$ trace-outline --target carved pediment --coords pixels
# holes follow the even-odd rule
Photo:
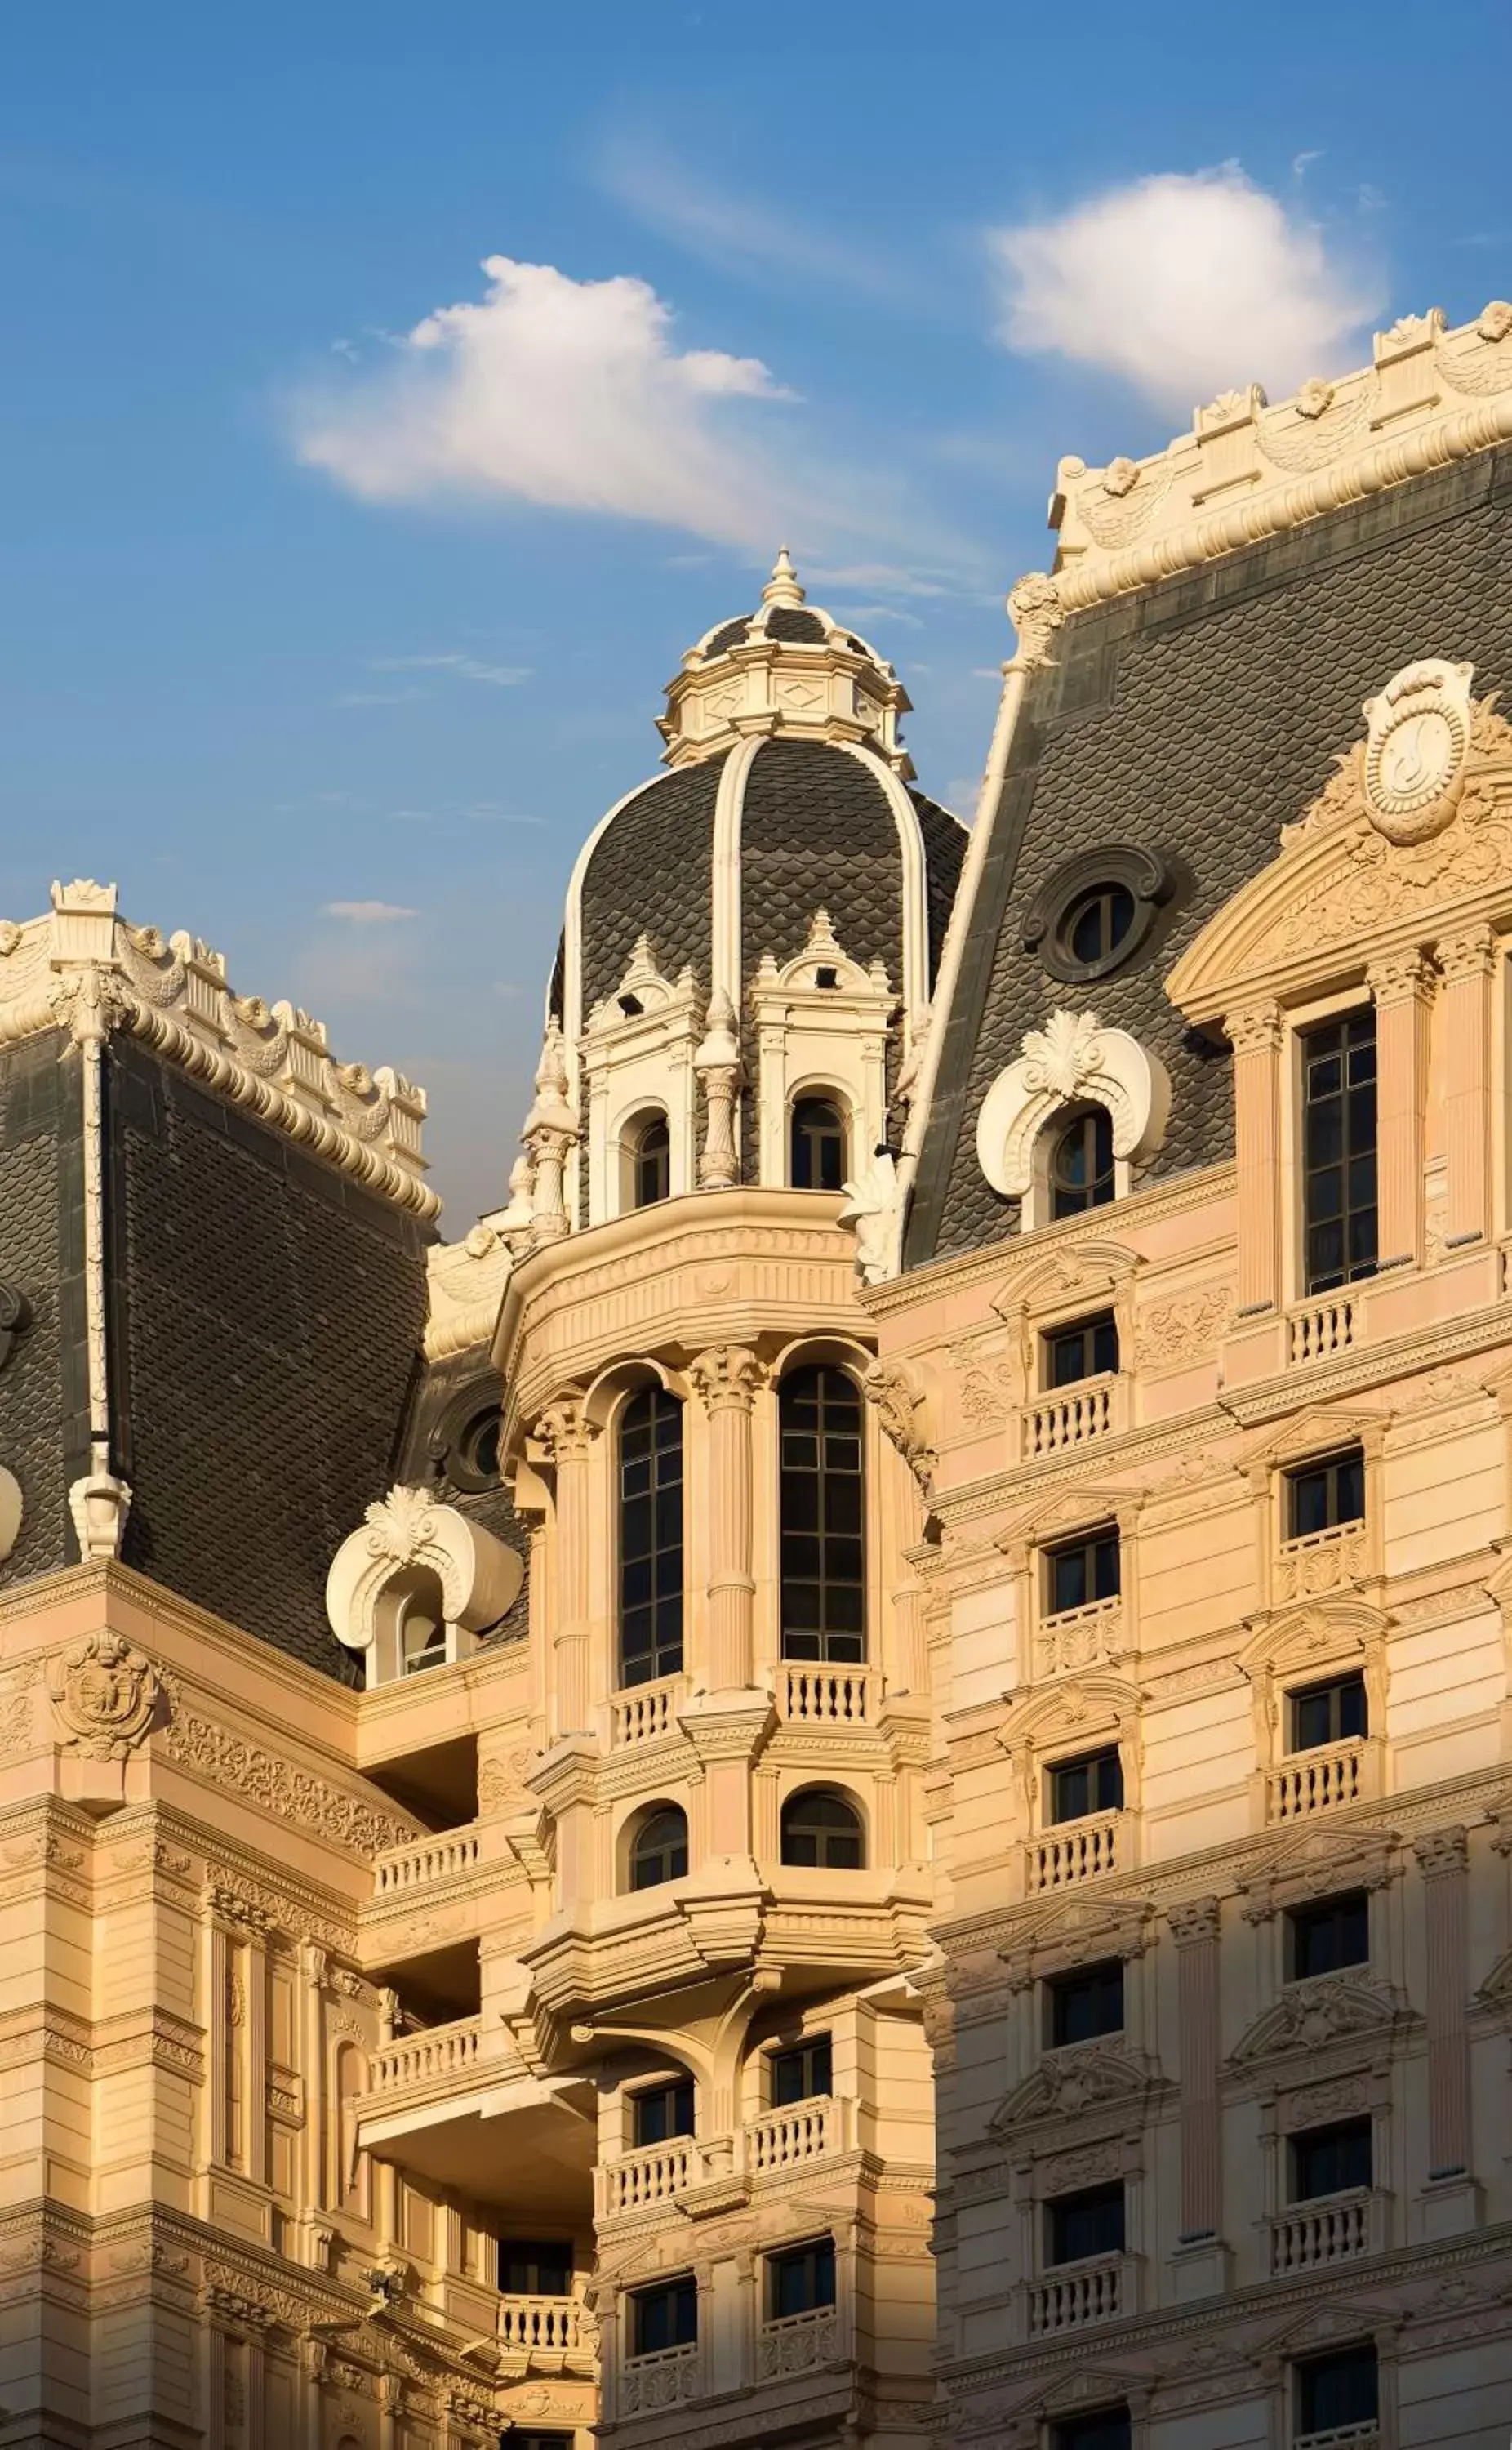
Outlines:
[[[1252,2069],[1261,2063],[1301,2052],[1319,2053],[1341,2042],[1387,2041],[1406,2020],[1406,2012],[1397,1993],[1386,1986],[1347,1976],[1330,1975],[1289,1985],[1276,2003],[1254,2022],[1232,2052],[1230,2065],[1236,2071]]]
[[[1498,1960],[1475,1994],[1476,2004],[1503,2017],[1512,2016],[1512,1949]]]
[[[1102,1482],[1051,1494],[1018,1511],[996,1543],[1016,1567],[1022,1567],[1032,1548],[1065,1532],[1115,1522],[1122,1531],[1132,1528],[1146,1493],[1141,1486]]]
[[[1090,1740],[1105,1734],[1115,1734],[1136,1717],[1140,1698],[1138,1686],[1115,1674],[1091,1672],[1037,1692],[1025,1688],[1029,1696],[1013,1706],[1006,1723],[998,1732],[998,1740],[1009,1754],[1021,1754],[1028,1745],[1040,1749],[1064,1738]]]
[[[1138,2054],[1114,2045],[1079,2044],[1062,2051],[1046,2053],[1037,2067],[1004,2100],[991,2121],[990,2131],[999,2139],[1027,2126],[1052,2120],[1076,2118],[1092,2111],[1113,2110],[1141,2110],[1160,2080],[1151,2061]]]
[[[1380,1441],[1387,1423],[1384,1412],[1366,1408],[1311,1406],[1279,1429],[1255,1440],[1241,1452],[1241,1467],[1256,1474],[1306,1457],[1357,1445],[1368,1450]]]
[[[1265,1919],[1281,1907],[1352,1890],[1375,1890],[1389,1880],[1399,1837],[1391,1829],[1364,1829],[1353,1826],[1344,1829],[1318,1827],[1282,1842],[1245,1874],[1240,1890],[1246,1898],[1245,1918],[1252,1922]]]
[[[1251,1680],[1265,1674],[1282,1675],[1314,1665],[1351,1661],[1375,1662],[1385,1643],[1389,1620],[1379,1610],[1358,1597],[1346,1593],[1299,1602],[1260,1619],[1238,1656],[1238,1664]]]
[[[1026,1270],[1017,1271],[991,1298],[991,1309],[1011,1325],[1027,1315],[1056,1311],[1070,1304],[1110,1298],[1143,1266],[1143,1255],[1115,1243],[1096,1241],[1069,1245]]]
[[[1298,825],[1284,827],[1282,853],[1211,921],[1169,975],[1168,991],[1192,1021],[1216,1021],[1262,993],[1270,997],[1359,970],[1367,952],[1407,949],[1485,924],[1512,886],[1512,729],[1495,710],[1495,696],[1470,700],[1470,667],[1425,658],[1396,674],[1367,705],[1367,736],[1342,754],[1335,773]]]
[[[1141,1954],[1153,1935],[1154,1911],[1142,1899],[1086,1899],[1065,1898],[1016,1934],[1013,1942],[999,1953],[1012,1983],[1020,1988],[1037,1975],[1101,1958],[1130,1958]]]

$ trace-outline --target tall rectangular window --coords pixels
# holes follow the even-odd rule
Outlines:
[[[836,2300],[836,2265],[833,2240],[827,2236],[767,2257],[767,2320],[776,2321],[834,2306]]]
[[[1099,1313],[1048,1332],[1043,1339],[1044,1378],[1047,1389],[1056,1390],[1095,1376],[1117,1371],[1119,1357],[1117,1328],[1113,1312]]]
[[[816,2096],[828,2096],[833,2090],[832,2047],[830,2034],[824,2033],[785,2050],[773,2052],[768,2059],[770,2106],[778,2110]]]
[[[789,1371],[780,1388],[781,1645],[785,1660],[862,1663],[865,1650],[864,1490],[863,1398],[853,1379],[838,1368],[821,1365]]]
[[[1058,2048],[1122,2032],[1124,2025],[1124,1967],[1121,1960],[1108,1960],[1053,1978],[1048,1985],[1049,2038],[1052,2047]]]
[[[1121,2182],[1051,2200],[1047,2206],[1047,2262],[1052,2266],[1111,2253],[1121,2253],[1125,2246],[1125,2195]]]
[[[1123,1807],[1124,1796],[1121,1755],[1116,1745],[1055,1765],[1047,1773],[1047,1819],[1055,1825]]]
[[[1308,1293],[1316,1294],[1375,1274],[1378,1262],[1376,1025],[1374,1008],[1368,1006],[1306,1032],[1301,1039],[1305,1277]]]
[[[651,2355],[697,2342],[697,2284],[693,2274],[686,2274],[662,2284],[634,2291],[630,2295],[630,2352],[633,2357]]]
[[[1300,2203],[1341,2192],[1368,2188],[1372,2182],[1372,2130],[1370,2118],[1365,2117],[1300,2133],[1290,2138],[1290,2201]]]
[[[1367,2343],[1308,2358],[1295,2366],[1297,2437],[1302,2440],[1315,2435],[1332,2436],[1336,2429],[1373,2422],[1379,2416],[1378,2355],[1373,2343]]]
[[[1365,1737],[1367,1731],[1367,1705],[1364,1676],[1355,1673],[1292,1692],[1288,1698],[1291,1751],[1300,1752]]]
[[[683,1407],[677,1399],[656,1387],[635,1396],[624,1411],[619,1433],[619,1476],[620,1681],[629,1687],[680,1672],[683,1661]]]
[[[642,2090],[631,2096],[633,2149],[648,2149],[694,2132],[694,2086],[690,2077]]]
[[[1305,1538],[1365,1519],[1365,1468],[1363,1449],[1356,1446],[1295,1468],[1286,1474],[1286,1537],[1291,1540]]]
[[[1304,1980],[1369,1961],[1368,1896],[1362,1891],[1352,1892],[1310,1905],[1291,1909],[1287,1915],[1287,1979]]]
[[[1045,1614],[1057,1615],[1120,1595],[1120,1537],[1116,1527],[1106,1527],[1060,1544],[1045,1551]]]

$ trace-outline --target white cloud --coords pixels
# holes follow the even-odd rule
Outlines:
[[[1006,284],[999,336],[1015,352],[1056,354],[1116,373],[1163,407],[1182,410],[1226,387],[1260,379],[1278,397],[1312,374],[1333,371],[1382,303],[1379,282],[1330,260],[1320,228],[1285,208],[1232,164],[1192,175],[1156,175],[1089,199],[1057,221],[994,232],[990,242]]]
[[[578,282],[553,268],[493,256],[483,265],[490,284],[483,301],[441,307],[416,325],[397,351],[295,403],[295,436],[300,457],[366,499],[390,502],[460,496],[504,496],[547,506],[656,520],[721,539],[765,544],[772,534],[771,480],[750,463],[749,406],[788,398],[760,360],[713,350],[677,350],[670,312],[645,282],[627,277]]]
[[[373,659],[372,669],[381,671],[435,670],[451,671],[459,678],[498,687],[515,687],[533,677],[533,668],[487,663],[459,652],[452,651],[379,658]]]
[[[396,904],[374,899],[332,901],[323,905],[324,915],[357,926],[385,925],[417,918],[419,913],[413,907]]]
[[[607,147],[598,165],[601,181],[611,193],[647,224],[708,261],[741,271],[804,279],[886,299],[896,309],[901,287],[896,253],[883,248],[853,246],[772,209],[768,203],[722,191],[678,167],[663,144],[620,138]]]

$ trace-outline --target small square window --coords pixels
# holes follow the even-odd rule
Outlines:
[[[1045,1552],[1046,1593],[1045,1602],[1047,1615],[1059,1614],[1120,1595],[1120,1541],[1116,1528],[1108,1527],[1053,1546]]]
[[[825,2032],[793,2047],[771,2053],[768,2060],[769,2095],[770,2107],[777,2110],[817,2096],[828,2096],[833,2090],[831,2036]]]
[[[1288,1540],[1301,1539],[1365,1519],[1365,1461],[1362,1448],[1354,1447],[1291,1469],[1286,1474]]]
[[[1047,2206],[1047,2261],[1052,2266],[1125,2250],[1125,2195],[1122,2182],[1052,2199]]]
[[[686,2274],[666,2283],[632,2292],[630,2300],[630,2352],[633,2357],[647,2356],[697,2342],[697,2285],[693,2274]]]
[[[1300,1980],[1328,1974],[1369,1961],[1369,1902],[1366,1892],[1355,1892],[1289,1911],[1287,1916],[1288,1979]]]
[[[1053,2450],[1131,2450],[1132,2435],[1130,2412],[1124,2404],[1076,2416],[1057,2422],[1052,2428]]]
[[[1121,1759],[1116,1745],[1053,1766],[1048,1773],[1048,1818],[1052,1825],[1081,1818],[1102,1812],[1123,1809],[1123,1783]]]
[[[1379,2416],[1379,2385],[1377,2353],[1373,2343],[1302,2360],[1295,2367],[1297,2433],[1302,2440],[1347,2426],[1373,2421]]]
[[[570,2296],[572,2290],[573,2254],[572,2244],[533,2240],[501,2240],[498,2248],[498,2287],[502,2294],[518,2295]]]
[[[1371,2121],[1367,2117],[1302,2132],[1290,2138],[1290,2201],[1296,2203],[1369,2187],[1372,2182],[1372,2149]]]
[[[833,2239],[826,2236],[766,2257],[767,2289],[767,2320],[777,2321],[835,2306],[836,2300],[836,2275]]]
[[[1124,1966],[1122,1960],[1111,1960],[1057,1976],[1047,1984],[1050,2046],[1057,2048],[1121,2032],[1124,2027]]]
[[[1044,1379],[1047,1389],[1058,1389],[1094,1376],[1116,1372],[1120,1362],[1115,1316],[1109,1311],[1053,1331],[1044,1336]]]
[[[691,2079],[681,2079],[635,2092],[631,2097],[631,2118],[634,2149],[642,2149],[655,2146],[694,2133],[694,2087]]]
[[[1365,1736],[1367,1731],[1367,1695],[1363,1675],[1356,1673],[1295,1691],[1289,1696],[1291,1752],[1302,1752]]]

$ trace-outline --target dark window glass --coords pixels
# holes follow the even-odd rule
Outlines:
[[[1118,1343],[1115,1320],[1109,1312],[1057,1330],[1045,1337],[1045,1377],[1048,1388],[1056,1389],[1097,1375],[1116,1371],[1118,1365]]]
[[[1305,1272],[1308,1293],[1317,1293],[1374,1274],[1377,1266],[1377,1147],[1375,1013],[1368,1007],[1306,1033],[1301,1041],[1302,1068]]]
[[[401,1623],[402,1663],[404,1675],[418,1673],[446,1662],[447,1643],[444,1601],[437,1576],[422,1572],[417,1589],[404,1600]]]
[[[620,1682],[628,1687],[678,1672],[683,1664],[683,1407],[660,1387],[642,1390],[625,1409],[619,1433]]]
[[[1373,2343],[1308,2359],[1295,2367],[1297,2431],[1303,2437],[1376,2420],[1379,2413],[1377,2355]]]
[[[1123,1781],[1120,1754],[1115,1746],[1054,1766],[1048,1773],[1049,1819],[1056,1825],[1101,1812],[1123,1808]]]
[[[1073,961],[1086,965],[1109,960],[1127,937],[1133,925],[1135,910],[1134,897],[1125,885],[1104,883],[1090,886],[1072,903],[1061,924],[1062,941]]]
[[[1288,1508],[1288,1537],[1297,1539],[1365,1519],[1364,1455],[1357,1447],[1295,1469],[1287,1474]]]
[[[863,1831],[857,1812],[838,1796],[811,1789],[791,1798],[782,1810],[782,1863],[788,1866],[854,1870],[863,1867]]]
[[[1296,1691],[1289,1696],[1291,1751],[1298,1752],[1366,1736],[1367,1729],[1367,1697],[1363,1675],[1354,1674]]]
[[[769,2058],[769,2100],[773,2110],[817,2096],[833,2092],[831,2036],[820,2034],[799,2045],[772,2053]]]
[[[1356,1892],[1290,1911],[1288,1915],[1289,1949],[1289,1978],[1301,1980],[1369,1961],[1368,1898],[1366,1892]]]
[[[678,1806],[666,1806],[652,1812],[645,1821],[633,1840],[630,1864],[631,1889],[638,1892],[685,1876],[688,1870],[688,1829],[686,1816]]]
[[[808,1097],[794,1102],[790,1124],[790,1187],[837,1192],[842,1189],[845,1171],[845,1135],[841,1111],[832,1099]]]
[[[666,1118],[658,1116],[646,1123],[636,1138],[633,1155],[634,1206],[644,1208],[666,1199],[669,1195],[669,1130]]]
[[[1111,1960],[1056,1977],[1049,1983],[1049,2039],[1055,2048],[1121,2032],[1124,2025],[1124,1968],[1121,1960]]]
[[[1126,2406],[1116,2406],[1062,2421],[1052,2427],[1053,2450],[1131,2450],[1132,2434],[1130,2414]]]
[[[785,1659],[861,1663],[865,1656],[864,1509],[862,1397],[853,1380],[840,1369],[823,1366],[799,1369],[785,1376],[780,1390],[780,1449],[782,1652]]]
[[[1059,1129],[1052,1148],[1050,1167],[1051,1211],[1054,1219],[1074,1215],[1113,1200],[1115,1194],[1115,1168],[1111,1116],[1105,1108],[1096,1106],[1075,1116]]]
[[[637,2357],[654,2354],[667,2349],[693,2343],[697,2338],[697,2288],[694,2277],[690,2274],[631,2293],[631,2355]]]
[[[508,2450],[573,2450],[573,2435],[565,2432],[530,2430],[525,2431],[512,2430],[501,2438]]]
[[[497,1405],[492,1405],[469,1423],[458,1442],[459,1458],[465,1469],[476,1479],[489,1483],[497,1481],[498,1475],[501,1420]]]
[[[1298,2134],[1290,2140],[1290,2199],[1295,2203],[1372,2185],[1372,2149],[1371,2121],[1367,2117]]]
[[[832,2306],[836,2304],[835,2255],[832,2238],[826,2237],[767,2257],[767,2286],[768,2319],[777,2320]]]
[[[568,2243],[523,2240],[501,2240],[498,2248],[498,2288],[508,2294],[564,2296],[572,2295],[573,2269],[572,2246]]]
[[[1119,1595],[1120,1586],[1120,1543],[1117,1529],[1104,1528],[1055,1546],[1046,1552],[1046,1605],[1048,1614],[1056,1615]]]
[[[1048,2205],[1048,2262],[1056,2265],[1123,2251],[1125,2241],[1125,2207],[1124,2189],[1121,2182],[1055,2198]]]
[[[680,2078],[638,2091],[631,2096],[631,2123],[634,2149],[649,2148],[694,2133],[694,2086],[691,2078]]]

